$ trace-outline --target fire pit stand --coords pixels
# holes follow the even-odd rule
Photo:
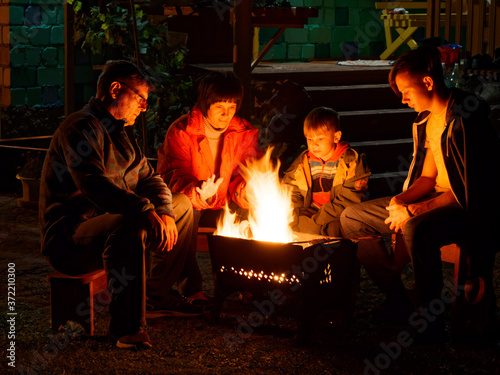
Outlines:
[[[214,280],[214,308],[211,316],[214,323],[219,323],[222,305],[226,297],[233,293],[246,291],[258,296],[277,290],[302,298],[298,322],[298,330],[299,340],[307,340],[311,329],[313,319],[319,310],[326,305],[334,306],[343,312],[348,322],[353,322],[354,298],[359,272],[356,259],[356,244],[348,240],[340,240],[326,244],[321,243],[304,248],[294,243],[284,244],[210,235],[208,240]]]

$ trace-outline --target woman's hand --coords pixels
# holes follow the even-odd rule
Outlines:
[[[201,187],[196,187],[196,192],[198,192],[199,193],[202,200],[206,201],[214,196],[218,190],[219,187],[223,181],[223,177],[219,178],[216,182],[215,179],[215,175],[212,175],[210,178],[205,181],[202,182]]]

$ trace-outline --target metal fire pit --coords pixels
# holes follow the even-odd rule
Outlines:
[[[212,235],[208,235],[208,241],[214,279],[214,308],[212,317],[215,323],[219,321],[222,304],[227,296],[233,293],[246,291],[258,296],[270,291],[280,290],[288,294],[300,296],[302,301],[299,313],[299,336],[305,337],[309,334],[312,319],[319,309],[327,304],[338,307],[344,314],[348,322],[352,321],[354,306],[354,297],[357,280],[356,244],[349,240],[339,240],[329,243],[321,243],[305,247],[292,243],[283,244]]]

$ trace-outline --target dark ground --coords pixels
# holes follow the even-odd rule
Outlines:
[[[294,316],[294,301],[279,308],[261,326],[245,330],[243,322],[248,322],[248,316],[256,309],[251,305],[244,305],[235,295],[224,304],[220,325],[210,325],[209,315],[189,319],[167,318],[150,322],[148,330],[154,343],[153,349],[145,351],[126,351],[115,348],[106,338],[108,315],[105,308],[96,315],[96,336],[77,335],[69,325],[67,333],[53,334],[50,329],[49,287],[46,278],[50,268],[39,252],[39,236],[36,211],[18,208],[15,195],[0,195],[0,268],[2,317],[0,328],[3,332],[15,333],[15,339],[7,339],[7,334],[2,334],[0,341],[2,352],[0,373],[61,374],[310,374],[375,374],[374,367],[378,366],[384,374],[500,374],[500,341],[489,342],[477,340],[466,343],[447,339],[443,345],[418,346],[414,345],[403,348],[394,342],[403,327],[372,323],[367,310],[381,302],[382,297],[363,271],[356,309],[356,318],[352,332],[345,332],[336,310],[326,309],[316,319],[310,347],[296,346],[296,320]],[[7,277],[9,264],[15,264],[15,323],[13,332],[5,312],[7,303]],[[205,279],[204,288],[208,296],[214,295],[209,253],[198,253],[200,265]],[[497,256],[494,286],[500,297],[500,256]],[[15,370],[8,366],[7,354],[13,342],[15,350]],[[451,267],[446,265],[444,269],[447,275],[451,275]]]

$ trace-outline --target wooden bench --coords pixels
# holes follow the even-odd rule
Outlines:
[[[208,252],[209,250],[208,242],[207,237],[208,235],[213,233],[216,229],[217,228],[205,227],[198,227],[197,242],[197,246],[196,251],[199,252]]]
[[[104,269],[93,271],[93,272],[72,276],[56,271],[51,272],[47,277],[50,287],[51,324],[54,331],[57,330],[68,321],[74,321],[82,325],[86,333],[94,335],[94,325],[95,309],[96,303],[105,304],[109,304],[110,300],[110,295],[107,286],[107,280]],[[214,232],[216,228],[203,227],[199,227],[198,232],[197,251],[209,251],[207,239],[207,235]]]
[[[70,276],[56,271],[51,272],[47,277],[50,287],[51,324],[53,330],[57,330],[68,321],[74,321],[81,324],[87,334],[94,335],[95,302],[106,303],[110,303],[110,295],[108,291],[105,271],[103,269],[91,272],[74,276]]]
[[[445,26],[446,23],[456,25],[456,14],[450,11],[449,6],[446,1],[425,1],[421,2],[405,1],[400,1],[392,2],[384,1],[375,3],[376,9],[382,10],[381,18],[384,22],[384,26],[386,42],[386,50],[380,55],[380,59],[386,59],[390,56],[400,47],[406,43],[410,48],[414,49],[419,46],[412,37],[416,30],[422,27],[427,29],[427,37],[439,35],[439,26]],[[403,8],[410,12],[406,14],[393,13],[395,8]],[[459,17],[460,26],[466,26],[466,17]],[[392,33],[393,28],[400,36],[393,40]],[[437,11],[439,8],[439,18]]]

